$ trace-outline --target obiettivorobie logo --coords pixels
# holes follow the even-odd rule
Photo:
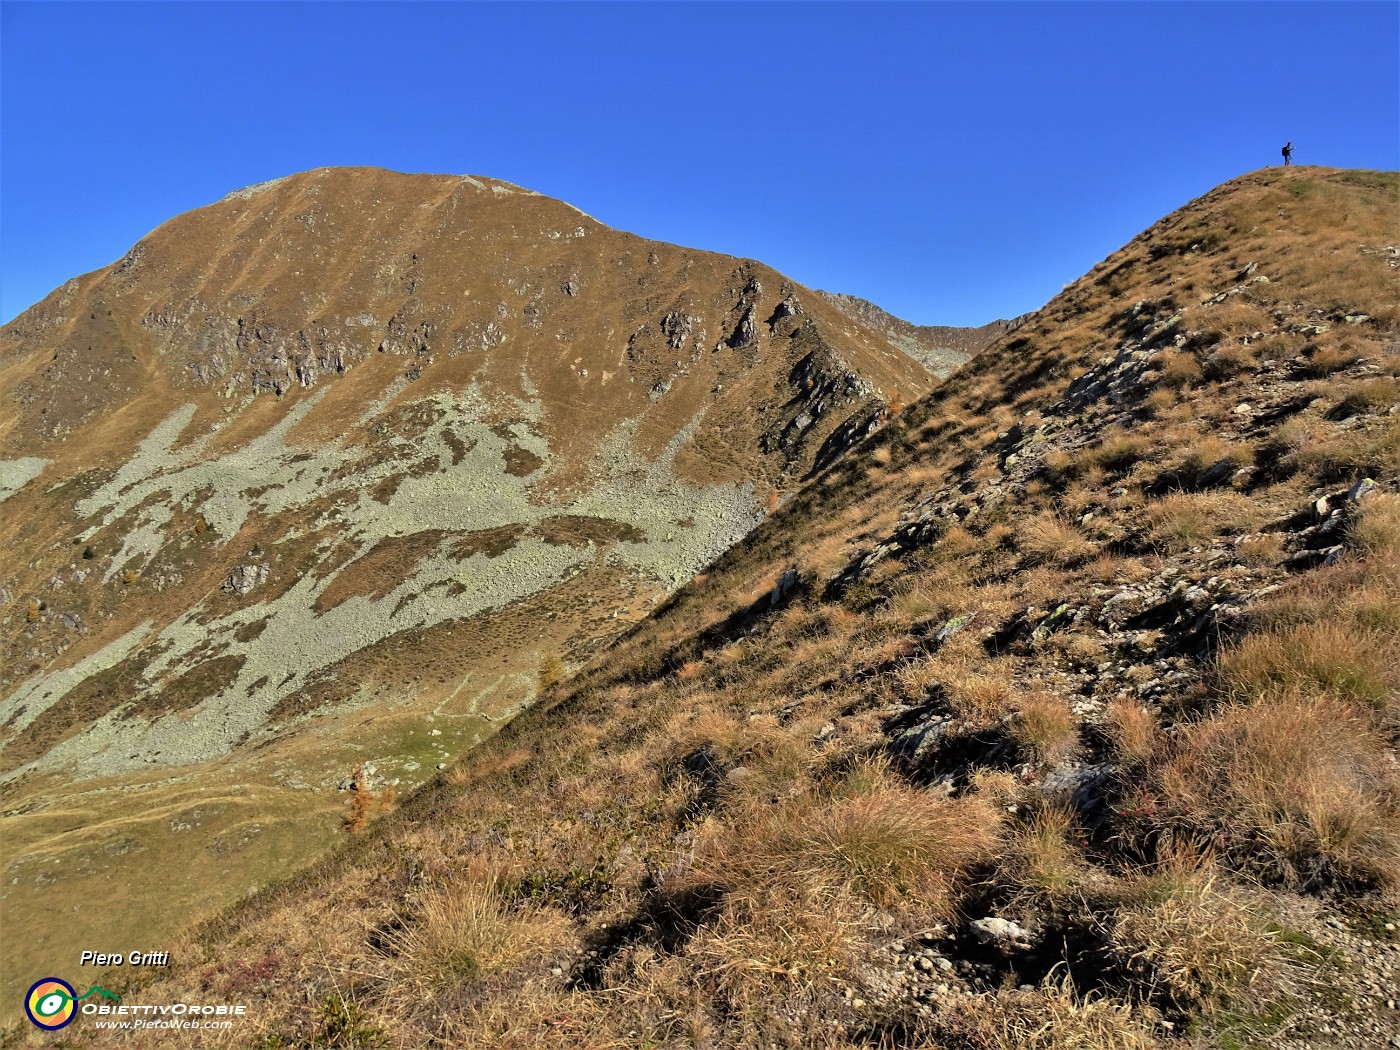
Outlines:
[[[60,1029],[71,1023],[77,1014],[77,1003],[93,995],[119,1004],[122,998],[118,995],[95,984],[79,996],[68,982],[54,977],[48,977],[35,982],[26,995],[24,1004],[27,1017],[36,1026],[44,1030],[52,1031]]]
[[[71,984],[57,977],[46,977],[34,983],[26,994],[24,1004],[26,1016],[37,1027],[46,1031],[56,1031],[72,1023],[79,1013],[93,1017],[95,1027],[145,1029],[207,1029],[232,1027],[236,1018],[246,1017],[248,1004],[216,1004],[182,1001],[161,1004],[125,1003],[120,995],[94,984],[81,994],[77,994]]]

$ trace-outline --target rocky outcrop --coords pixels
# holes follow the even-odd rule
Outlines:
[[[870,420],[878,416],[878,409],[871,404],[865,413],[849,411],[872,398],[874,392],[825,341],[816,327],[807,322],[799,322],[791,337],[797,345],[810,348],[789,371],[787,385],[792,394],[781,413],[760,437],[760,446],[765,452],[779,450],[790,453],[805,445],[809,429],[827,413],[837,410],[847,414],[847,418],[826,438],[813,462],[813,470],[819,470],[870,430]]]
[[[250,563],[246,562],[235,567],[225,579],[222,587],[224,591],[240,595],[245,595],[268,579],[269,563],[264,561],[259,563]]]

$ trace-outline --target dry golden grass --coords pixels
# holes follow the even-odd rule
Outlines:
[[[785,800],[757,799],[726,828],[706,829],[692,875],[730,888],[731,893],[754,896],[750,909],[759,909],[766,894],[784,886],[817,904],[824,900],[863,900],[895,914],[911,912],[932,916],[948,914],[959,879],[971,866],[986,858],[996,845],[999,816],[981,800],[940,800],[902,783],[886,770],[867,768],[849,783],[856,793],[832,798],[806,793]]]
[[[1063,699],[1047,692],[1035,691],[1023,696],[1019,701],[1020,710],[1011,727],[1012,735],[1023,748],[1032,754],[1041,765],[1055,765],[1069,758],[1079,747],[1079,720]]]
[[[949,528],[939,537],[937,549],[945,562],[958,559],[981,552],[984,548],[984,538],[977,536],[961,525],[954,525]]]
[[[1234,296],[1222,303],[1209,306],[1206,312],[1206,320],[1212,333],[1217,339],[1224,338],[1250,337],[1255,332],[1266,331],[1273,326],[1274,322],[1267,312],[1258,305],[1240,296]]]
[[[1083,876],[1082,858],[1069,840],[1074,828],[1074,815],[1067,808],[1046,805],[1038,810],[1028,826],[1009,844],[1006,868],[1022,894],[1033,898],[1066,896],[1079,891]]]
[[[1134,700],[1118,699],[1111,703],[1107,712],[1107,728],[1114,745],[1116,754],[1124,761],[1130,763],[1142,763],[1148,761],[1158,750],[1160,739],[1156,717],[1151,709]]]
[[[1352,528],[1352,538],[1368,558],[1378,561],[1400,557],[1400,495],[1389,493],[1373,494],[1363,503],[1361,512]]]
[[[1245,537],[1235,547],[1244,563],[1256,566],[1276,565],[1284,556],[1284,536],[1279,533],[1264,533]]]
[[[1248,464],[1253,456],[1253,450],[1250,446],[1226,440],[1214,434],[1191,434],[1180,455],[1170,466],[1173,470],[1195,475],[1223,461],[1237,468]]]
[[[1158,773],[1165,798],[1192,823],[1210,829],[1239,859],[1268,869],[1290,881],[1306,884],[1339,876],[1393,886],[1400,878],[1400,801],[1394,772],[1387,769],[1383,745],[1357,710],[1338,700],[1324,697],[1316,699],[1280,698],[1227,707],[1218,715],[1188,727],[1181,735],[1179,751]]]
[[[1178,394],[1176,390],[1166,386],[1162,386],[1149,391],[1143,404],[1145,410],[1149,416],[1155,419],[1165,417],[1178,403]]]
[[[1208,378],[1214,381],[1226,381],[1255,368],[1263,355],[1261,345],[1238,342],[1227,342],[1218,345],[1209,352],[1202,363],[1203,371]]]
[[[824,719],[818,716],[793,725],[790,732],[777,731],[775,722],[769,726],[764,743],[750,753],[746,762],[728,771],[718,789],[716,800],[719,805],[742,811],[751,803],[773,804],[805,789],[817,764],[817,759],[809,746]]]
[[[778,884],[767,890],[732,893],[718,918],[700,930],[688,945],[687,956],[693,977],[708,994],[710,1001],[737,1019],[737,1028],[754,1033],[787,1027],[777,1015],[783,1007],[801,1003],[817,1014],[831,1014],[841,1001],[840,989],[854,982],[858,968],[867,955],[871,927],[859,902],[828,895],[815,902],[793,886]],[[730,1038],[729,1045],[743,1045],[747,1040]]]
[[[1129,1006],[1095,994],[1080,994],[1066,977],[1059,985],[1046,984],[1033,992],[1003,992],[958,1000],[938,1016],[937,1035],[930,1047],[954,1046],[971,1050],[1148,1050],[1156,1044],[1145,1021]]]
[[[1243,495],[1229,491],[1215,491],[1202,493],[1174,493],[1148,504],[1145,513],[1149,541],[1159,549],[1171,552],[1181,551],[1208,544],[1216,537],[1225,533],[1246,531],[1254,525],[1261,524],[1261,508]]]
[[[1387,413],[1400,402],[1400,382],[1390,375],[1354,381],[1335,391],[1328,391],[1337,397],[1337,408],[1346,415]]]
[[[1103,639],[1092,635],[1075,631],[1063,633],[1055,636],[1053,647],[1073,665],[1084,668],[1096,668],[1107,656],[1107,646]]]
[[[1400,500],[1372,495],[1351,527],[1353,541],[1368,554],[1366,560],[1349,560],[1314,572],[1309,579],[1279,592],[1260,605],[1253,615],[1258,629],[1220,654],[1219,675],[1228,694],[1242,701],[1263,697],[1340,697],[1386,716],[1395,710],[1400,683],[1400,604],[1394,599],[1400,584]]]
[[[1044,468],[1051,477],[1061,481],[1065,481],[1074,478],[1079,472],[1079,461],[1067,450],[1060,447],[1047,451],[1042,458],[1042,464]]]
[[[1184,350],[1168,350],[1157,358],[1155,372],[1159,382],[1168,390],[1176,390],[1196,385],[1205,377],[1200,361],[1193,352]]]
[[[1275,631],[1248,635],[1222,655],[1219,667],[1229,693],[1242,699],[1294,696],[1318,698],[1332,695],[1383,710],[1394,703],[1400,684],[1400,645],[1395,634],[1339,620],[1294,625]]]
[[[931,667],[936,668],[939,680],[946,690],[952,708],[959,716],[971,722],[984,725],[998,722],[1015,708],[1015,699],[1013,682],[1009,671],[998,663],[987,661],[979,665],[962,661],[950,656],[930,662]]]
[[[1017,545],[1031,564],[1049,563],[1068,565],[1090,556],[1094,551],[1094,545],[1079,528],[1057,515],[1050,513],[1045,513],[1028,520],[1017,533]]]
[[[1329,343],[1316,345],[1307,356],[1307,368],[1308,374],[1320,377],[1324,377],[1349,367],[1360,359],[1360,354],[1354,349]]]
[[[1358,480],[1366,476],[1394,475],[1400,472],[1400,417],[1390,417],[1376,426],[1341,431],[1328,436],[1311,440],[1296,446],[1288,458],[1289,465],[1322,481]]]
[[[1100,439],[1082,453],[1081,459],[1084,469],[1098,468],[1113,476],[1120,476],[1145,455],[1149,446],[1148,440],[1139,432],[1112,428],[1106,430]]]
[[[570,924],[566,915],[549,908],[530,905],[512,907],[503,900],[489,878],[465,876],[424,892],[405,928],[389,936],[385,966],[390,978],[384,1007],[395,1015],[408,1015],[422,1010],[425,1003],[444,1010],[505,972],[516,970],[529,961],[537,962],[570,941]]]
[[[1242,997],[1270,969],[1278,966],[1276,946],[1264,923],[1237,896],[1207,868],[1170,865],[1167,870],[1143,876],[1133,890],[1143,901],[1119,911],[1112,933],[1114,943],[1151,996],[1163,996],[1179,1008],[1194,1011],[1212,1011]]]

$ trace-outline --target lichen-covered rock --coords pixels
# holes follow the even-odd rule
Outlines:
[[[246,594],[257,586],[266,581],[269,571],[269,565],[266,561],[259,563],[243,563],[233,569],[226,578],[223,585],[223,590],[240,595]]]

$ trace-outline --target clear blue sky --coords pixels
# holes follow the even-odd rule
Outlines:
[[[1298,163],[1400,168],[1400,4],[1378,3],[445,4],[61,4],[4,2],[0,109],[0,321],[13,316],[71,276],[108,264],[161,221],[247,184],[326,164],[493,175],[569,201],[607,224],[655,238],[759,259],[811,286],[860,294],[917,323],[974,324],[1032,309],[1158,217],[1231,176],[1277,162],[1283,141],[1293,139]]]

